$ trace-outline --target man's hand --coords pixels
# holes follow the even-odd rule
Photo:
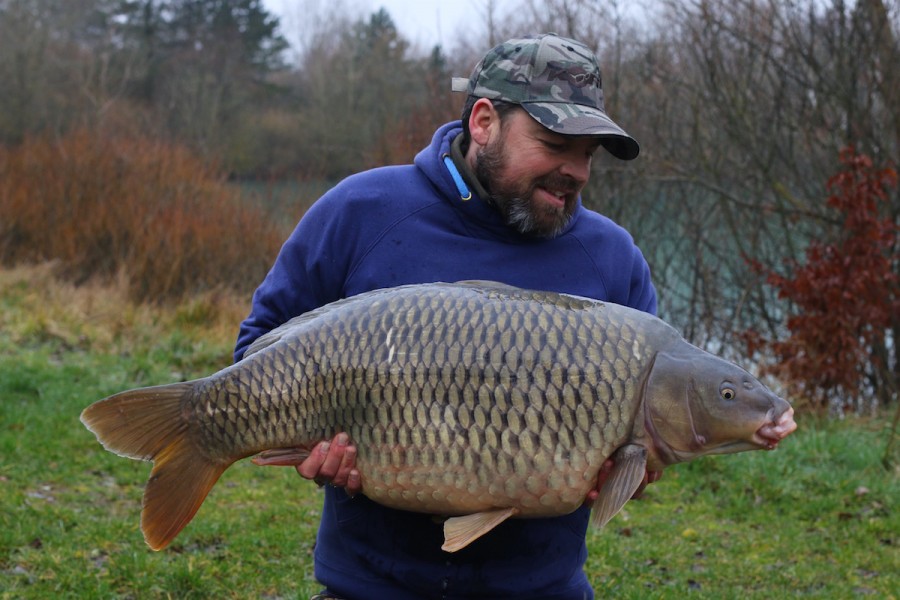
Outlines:
[[[608,458],[602,465],[598,474],[598,479],[596,487],[588,493],[586,500],[586,504],[591,504],[599,497],[599,491],[610,476],[614,466],[614,461]],[[648,484],[654,483],[660,479],[662,475],[662,471],[648,471],[645,474],[642,482],[632,497],[632,499],[639,499]]]
[[[327,483],[344,488],[351,496],[361,491],[360,473],[355,469],[356,447],[351,445],[347,434],[342,432],[336,435],[333,440],[320,442],[310,450],[300,447],[277,448],[264,451],[253,458],[252,463],[263,466],[294,466],[301,476],[314,481],[321,486]]]
[[[337,487],[343,487],[350,496],[354,495],[362,490],[359,473],[355,468],[356,448],[350,444],[349,437],[346,433],[342,432],[337,434],[332,441],[323,441],[313,447],[308,458],[296,466],[297,472],[303,477],[314,481],[321,486],[328,483]]]

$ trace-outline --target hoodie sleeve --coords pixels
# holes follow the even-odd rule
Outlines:
[[[631,275],[628,298],[628,305],[639,310],[649,313],[653,315],[657,315],[657,297],[655,289],[651,279],[650,268],[639,248],[635,245],[633,248],[633,258]]]
[[[234,352],[234,361],[240,360],[248,347],[255,339],[296,316],[343,297],[343,285],[352,259],[353,245],[347,241],[355,239],[346,218],[340,191],[332,190],[316,202],[303,217],[282,247],[271,269],[253,295],[250,314],[241,324]]]

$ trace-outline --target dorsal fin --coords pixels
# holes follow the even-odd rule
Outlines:
[[[302,314],[293,318],[276,328],[259,337],[251,344],[247,348],[244,354],[245,358],[280,341],[291,334],[291,332],[303,324],[326,312],[325,306]],[[326,305],[328,308],[332,305]]]
[[[323,315],[353,303],[363,300],[370,299],[374,296],[384,294],[399,288],[383,288],[332,302],[297,316],[261,336],[248,346],[244,354],[245,358],[290,336],[305,324]]]
[[[456,282],[456,285],[509,292],[518,292],[523,291],[523,289],[512,285],[501,282],[490,280],[464,280]]]
[[[245,358],[290,336],[295,331],[306,323],[332,311],[337,310],[354,302],[370,300],[374,296],[397,292],[404,289],[420,287],[420,283],[389,288],[382,288],[332,302],[295,317],[276,328],[257,338],[253,343],[249,345],[244,354]],[[500,282],[485,280],[467,280],[458,282],[454,285],[511,293],[524,291],[524,289]],[[448,285],[436,282],[430,285]]]

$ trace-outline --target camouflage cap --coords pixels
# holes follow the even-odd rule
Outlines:
[[[634,159],[639,153],[639,144],[611,119],[605,112],[601,82],[601,73],[594,53],[582,43],[553,34],[544,34],[508,40],[494,48],[476,65],[470,78],[453,78],[452,91],[466,92],[470,95],[520,104],[534,119],[549,129],[560,134],[598,136],[605,148],[613,155],[624,160]]]

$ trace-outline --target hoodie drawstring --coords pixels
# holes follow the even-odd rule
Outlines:
[[[449,172],[455,183],[462,201],[467,201],[472,198],[472,194],[466,185],[462,177],[449,154],[444,154],[443,160]]]

